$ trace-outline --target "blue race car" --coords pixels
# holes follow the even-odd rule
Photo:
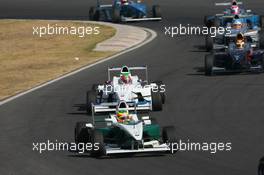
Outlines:
[[[223,51],[216,51],[212,53],[214,54],[207,55],[205,58],[205,75],[209,75],[208,76],[223,72],[238,72],[236,73],[245,72],[251,72],[258,73],[263,72],[264,68],[264,51],[262,50],[255,50],[252,48],[250,43],[247,43],[245,38],[242,34],[238,34],[235,42],[234,43],[230,43],[228,48]]]
[[[100,0],[97,0],[97,7],[91,7],[89,12],[89,16],[90,20],[101,21],[105,21],[118,23],[122,22],[141,21],[146,21],[161,20],[161,9],[159,5],[153,5],[152,8],[152,13],[151,18],[148,14],[148,9],[146,4],[140,1],[126,0],[114,0],[112,4],[107,4],[105,5],[101,4]]]
[[[217,27],[221,26],[224,27],[233,20],[235,16],[239,16],[239,18],[243,20],[247,23],[249,23],[253,26],[257,27],[264,28],[264,17],[254,14],[251,10],[247,10],[240,5],[244,4],[242,2],[232,1],[234,2],[226,3],[217,3],[214,5],[219,6],[230,6],[230,7],[225,9],[223,13],[224,14],[217,14],[213,16],[205,16],[204,19],[204,24],[209,28],[214,26]]]
[[[247,42],[250,42],[252,47],[257,47],[261,49],[264,49],[264,30],[263,30],[257,26],[252,25],[252,24],[243,18],[239,18],[239,17],[240,16],[236,15],[231,23],[227,23],[225,27],[225,28],[229,28],[229,31],[227,31],[223,34],[217,33],[216,37],[214,37],[214,38],[209,35],[206,36],[206,51],[210,51],[214,49],[222,49],[228,46],[231,42],[235,41],[236,37],[239,33],[243,34],[244,38],[245,36],[247,40]]]

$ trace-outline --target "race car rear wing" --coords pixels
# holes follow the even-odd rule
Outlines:
[[[221,3],[215,3],[215,6],[231,6],[232,4],[232,2],[225,2]],[[237,2],[238,5],[243,5],[243,2]]]
[[[129,67],[129,70],[141,70],[145,71],[145,76],[146,80],[145,80],[148,84],[148,70],[147,66],[142,66],[140,67]],[[116,68],[108,68],[108,81],[111,81],[111,74],[112,72],[116,72],[119,71],[119,72],[123,69],[120,67]]]
[[[101,113],[110,112],[114,112],[116,111],[116,107],[120,104],[117,102],[111,102],[107,103],[93,104],[92,102],[92,114]],[[148,111],[152,110],[152,102],[142,104],[138,104],[134,102],[125,102],[128,104],[128,108],[126,108],[130,111],[135,111],[136,114],[136,111]]]
[[[96,105],[92,104],[92,106],[93,110],[92,110],[94,114],[98,113],[111,112],[115,112],[116,110],[116,106],[119,104],[116,102],[112,102],[114,103],[102,103],[98,105]],[[150,102],[149,104],[143,105],[129,106],[129,108],[126,108],[130,111],[145,111],[152,110],[152,105]]]

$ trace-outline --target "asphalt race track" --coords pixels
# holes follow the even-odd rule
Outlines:
[[[202,71],[205,53],[203,49],[204,40],[202,36],[184,36],[172,38],[164,35],[164,26],[175,26],[181,23],[195,25],[202,25],[204,15],[213,14],[217,12],[221,12],[221,8],[215,8],[210,0],[183,1],[177,0],[160,0],[159,2],[162,7],[164,20],[160,22],[133,23],[132,25],[138,25],[154,29],[158,34],[157,39],[145,46],[113,60],[100,64],[82,72],[40,89],[1,106],[0,107],[0,174],[5,175],[42,175],[53,174],[64,175],[83,174],[100,175],[105,174],[121,175],[138,174],[155,175],[162,174],[185,175],[257,175],[258,160],[264,155],[264,134],[263,130],[264,116],[264,75],[230,75],[211,77],[205,77]],[[83,108],[86,90],[90,89],[91,85],[107,79],[107,66],[120,66],[125,64],[129,66],[138,65],[148,65],[151,80],[162,80],[166,85],[168,98],[163,112],[152,113],[161,125],[175,125],[178,131],[179,138],[200,142],[232,142],[232,151],[213,154],[206,152],[179,152],[174,155],[165,155],[125,157],[119,157],[104,159],[95,159],[86,155],[82,156],[71,152],[63,151],[38,153],[32,150],[32,142],[44,142],[48,140],[70,142],[74,141],[74,127],[76,122],[88,119]],[[85,19],[91,2],[82,0],[73,1],[69,0],[10,0],[0,1],[0,17],[19,18],[40,18]],[[247,7],[263,15],[264,1],[257,0],[245,1]]]

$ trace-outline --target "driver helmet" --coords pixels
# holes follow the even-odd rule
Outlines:
[[[240,9],[236,1],[233,1],[231,8],[231,14],[236,15],[238,15],[240,13]]]
[[[121,4],[128,4],[128,0],[121,0]]]
[[[236,47],[240,49],[244,48],[245,44],[245,38],[243,34],[239,33],[236,38]]]
[[[123,81],[121,82],[126,84],[131,83],[132,79],[131,78],[131,73],[128,67],[127,66],[123,66],[121,69],[120,76],[120,80]]]
[[[241,20],[237,19],[235,19],[232,24],[232,28],[238,30],[240,30],[241,29],[243,24],[242,24]]]
[[[123,122],[127,120],[128,118],[129,120],[129,113],[127,104],[125,102],[121,102],[118,107],[116,111],[116,114],[118,122]]]

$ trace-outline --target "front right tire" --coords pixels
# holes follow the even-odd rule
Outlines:
[[[162,98],[160,93],[158,92],[151,92],[152,102],[152,110],[155,111],[162,111]]]
[[[112,21],[115,23],[120,23],[121,21],[121,16],[120,9],[115,5],[113,6],[112,17]]]
[[[205,56],[205,61],[204,65],[205,73],[206,76],[211,76],[213,72],[212,69],[213,71],[214,61],[214,55],[212,54],[208,55]]]

